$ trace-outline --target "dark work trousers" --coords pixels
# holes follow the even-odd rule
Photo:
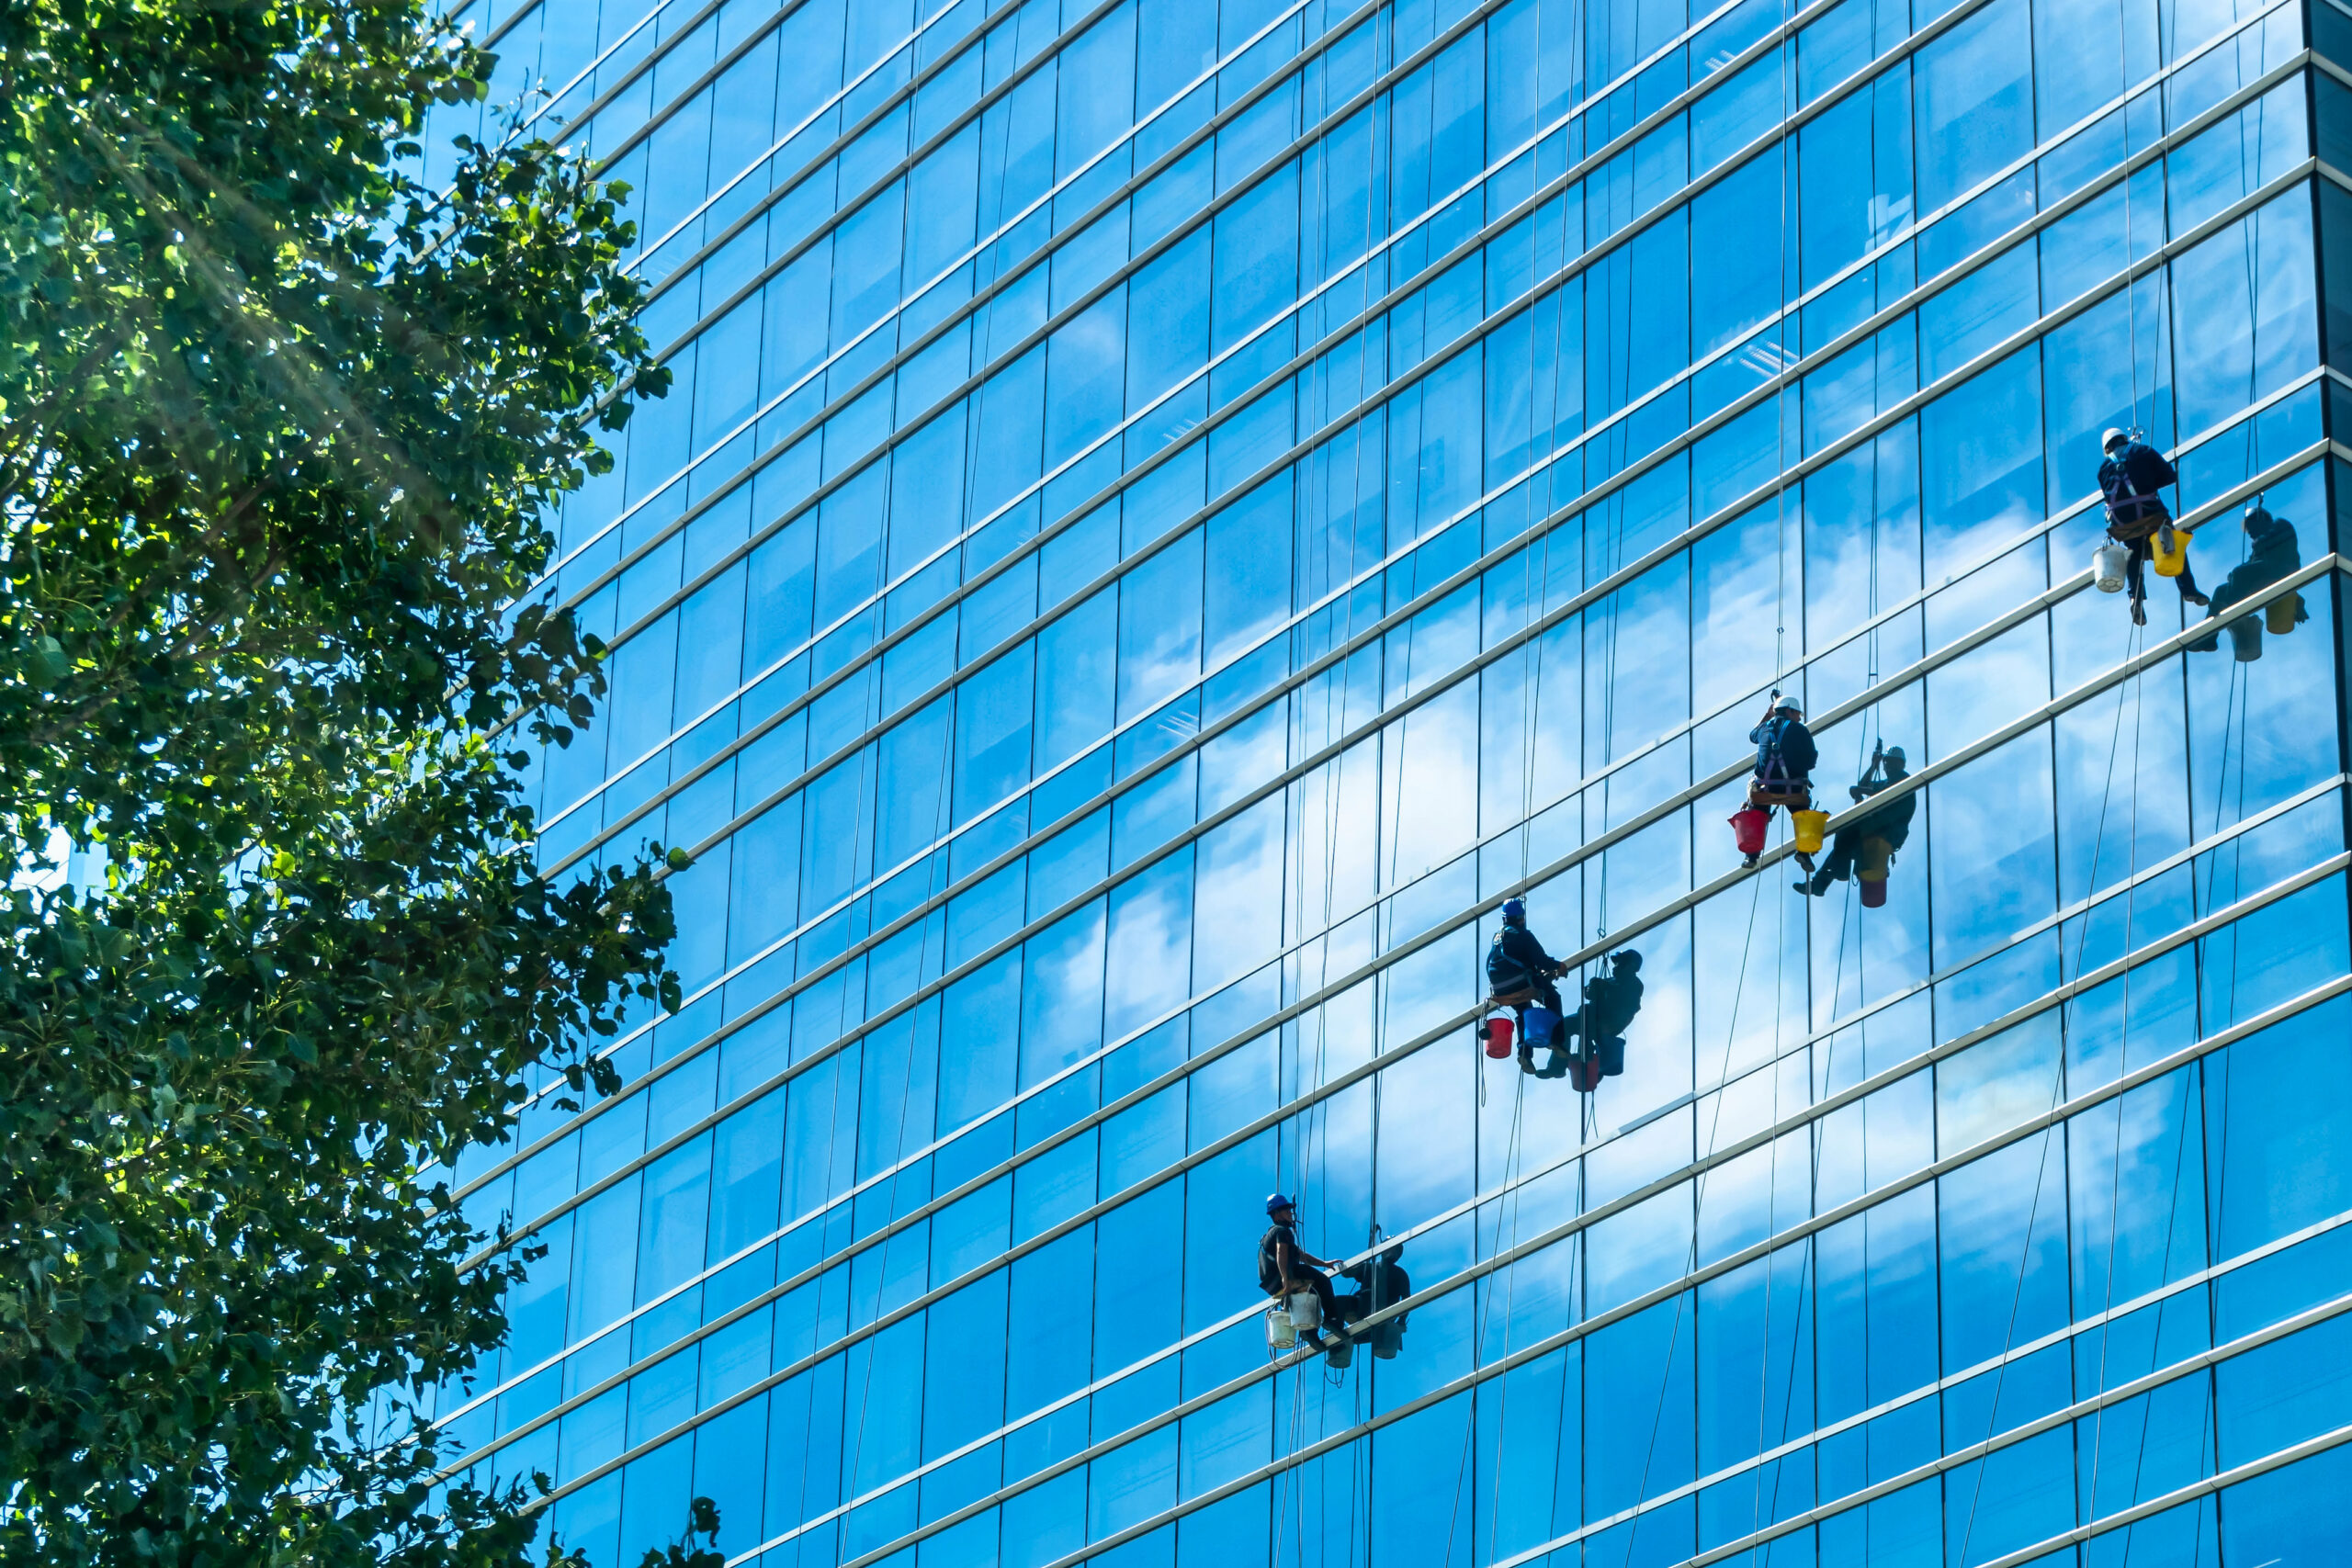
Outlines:
[[[1865,839],[1876,835],[1861,829],[1849,828],[1840,829],[1834,835],[1826,856],[1813,880],[1815,890],[1825,890],[1831,882],[1848,880],[1853,872],[1860,847]]]
[[[1340,1309],[1329,1277],[1320,1270],[1301,1263],[1294,1263],[1290,1284],[1293,1291],[1302,1287],[1311,1290],[1317,1297],[1324,1322],[1337,1325],[1340,1321]],[[1269,1293],[1282,1301],[1282,1292]]]

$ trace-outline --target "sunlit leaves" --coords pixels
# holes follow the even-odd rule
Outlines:
[[[0,824],[32,873],[0,896],[0,1559],[32,1563],[512,1564],[535,1549],[526,1495],[428,1484],[447,1449],[409,1440],[408,1404],[460,1377],[503,1333],[496,1304],[529,1243],[460,1272],[485,1240],[450,1201],[448,1172],[468,1150],[508,1133],[532,1073],[587,1094],[616,1083],[589,1043],[679,998],[660,957],[672,929],[659,850],[555,886],[536,874],[526,748],[571,739],[593,722],[601,646],[528,595],[549,558],[549,509],[612,460],[594,441],[665,384],[636,327],[619,196],[541,143],[470,147],[443,189],[411,177],[430,106],[479,101],[492,62],[402,0],[302,5],[27,1],[0,21]],[[50,859],[58,836],[107,858],[76,886]]]

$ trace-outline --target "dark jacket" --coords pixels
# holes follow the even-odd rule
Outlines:
[[[1915,790],[1873,810],[1858,820],[1850,830],[1860,838],[1883,838],[1892,849],[1900,849],[1905,843],[1917,809],[1918,792]],[[1850,786],[1849,792],[1857,803],[1909,777],[1906,773]]]
[[[1525,926],[1505,925],[1499,930],[1491,942],[1487,960],[1487,972],[1492,994],[1506,995],[1538,985],[1553,969],[1555,962]]]
[[[1600,1040],[1622,1035],[1641,1009],[1645,987],[1637,976],[1622,972],[1613,976],[1595,976],[1585,983],[1585,999],[1589,1039]]]
[[[2169,516],[2160,491],[2177,482],[2177,476],[2172,465],[2153,447],[2134,440],[2103,461],[2098,471],[2099,485],[2106,502],[2110,530],[2126,538],[2145,535]]]
[[[1755,773],[1760,778],[1770,780],[1784,777],[1793,780],[1806,780],[1817,761],[1817,750],[1813,736],[1801,720],[1774,716],[1752,728],[1749,738],[1758,747]]]
[[[1281,1224],[1272,1224],[1261,1238],[1258,1253],[1259,1273],[1261,1289],[1270,1294],[1276,1293],[1283,1281],[1277,1248],[1278,1243],[1288,1242],[1294,1257],[1294,1280],[1303,1279],[1309,1270],[1306,1265],[1296,1261],[1299,1247],[1293,1226]]]

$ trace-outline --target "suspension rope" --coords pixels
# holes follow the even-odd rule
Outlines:
[[[1558,450],[1564,363],[1561,349],[1569,284],[1564,281],[1555,291],[1555,308],[1552,366],[1553,383],[1545,473],[1547,491],[1557,487],[1551,469]],[[1583,102],[1586,21],[1582,0],[1570,0],[1567,79],[1563,91],[1570,105]],[[1560,1462],[1568,1382],[1566,1356],[1562,1357],[1554,1429],[1554,1460],[1551,1485],[1544,1529],[1550,1531],[1557,1517]],[[1532,792],[1521,825],[1521,881],[1526,878],[1532,835]],[[1560,198],[1560,265],[1564,273],[1569,262],[1568,204],[1565,191]],[[1577,637],[1577,682],[1580,693],[1585,684],[1583,651],[1588,617],[1579,617]],[[1564,164],[1573,162],[1571,135],[1577,123],[1572,114],[1565,120],[1561,135]],[[1582,751],[1584,725],[1581,700],[1577,703],[1578,758]],[[1541,678],[1543,637],[1533,640],[1538,683]],[[1553,530],[1546,529],[1544,590],[1548,603],[1548,551]],[[1575,1311],[1576,1294],[1572,1273],[1568,1311]],[[1579,1137],[1585,1123],[1584,1107],[1578,1104]],[[1578,1201],[1583,1197],[1580,1169],[1578,1179]],[[1577,883],[1578,904],[1582,903],[1580,874]],[[1577,979],[1581,998],[1581,968]],[[1575,286],[1583,288],[1581,276]]]
[[[2110,1227],[2109,1246],[2104,1268],[2103,1287],[2109,1304],[2115,1293],[2114,1272],[2120,1231],[2120,1200],[2122,1160],[2123,1106],[2120,1098],[2115,1105],[2116,1142],[2110,1181],[2109,1219]],[[2143,711],[2145,692],[2139,680],[2133,681],[2134,784],[2131,837],[2124,874],[2135,886],[2138,875],[2136,829],[2137,789],[2143,739]],[[2086,888],[2083,931],[2078,939],[2075,975],[2082,973],[2083,950],[2094,915],[2088,902],[2097,894],[2098,867],[2095,858]],[[2098,1472],[2105,1421],[2103,1416],[2095,1429],[2092,1465],[2094,1487]],[[2130,970],[2127,966],[2121,980],[2123,1003],[2122,1033],[2128,1044]],[[2099,1360],[2099,1387],[2106,1387],[2107,1356],[2113,1336],[2102,1333]],[[2133,942],[2129,896],[2121,951],[2132,952]],[[2067,1015],[2066,1006],[2063,1001],[2059,1011],[2063,1040]],[[2118,728],[2120,723],[2120,697],[2119,694]]]
[[[1372,346],[1371,329],[1367,326],[1358,332],[1353,423],[1351,439],[1349,486],[1344,513],[1347,539],[1341,641],[1353,634],[1366,408],[1365,395]],[[1325,765],[1321,792],[1321,910],[1317,964],[1319,987],[1329,979],[1340,823],[1344,810],[1345,757],[1334,757]],[[1377,98],[1364,108],[1366,152],[1363,221],[1363,254],[1358,265],[1366,302],[1373,299],[1372,250],[1375,195],[1381,180],[1381,102]],[[1305,1112],[1295,1150],[1296,1190],[1304,1197],[1309,1166],[1319,1162],[1321,1179],[1317,1191],[1329,1191],[1329,1125],[1335,1106],[1320,1100]],[[1335,666],[1325,680],[1322,716],[1326,740],[1347,730],[1351,683],[1350,659]],[[1317,1010],[1313,1077],[1311,1088],[1320,1088],[1329,1066],[1329,1016],[1328,1004]],[[1287,1466],[1281,1484],[1272,1562],[1280,1562],[1282,1532],[1293,1493],[1302,1486],[1297,1466]],[[1325,526],[1316,530],[1328,570],[1334,478],[1329,462],[1316,465],[1323,469]],[[1358,1493],[1356,1466],[1351,1462],[1348,1527],[1350,1563],[1353,1565]],[[1300,1370],[1295,1368],[1291,1452],[1298,1448]],[[1294,1551],[1302,1563],[1306,1508],[1302,1495]],[[1297,837],[1298,884],[1303,884],[1306,860],[1305,836]],[[1373,1160],[1368,1186],[1374,1213],[1377,1210],[1377,1159]],[[1375,73],[1385,32],[1374,28]],[[1318,1560],[1328,1551],[1328,1532],[1318,1530]],[[1380,1087],[1376,1080],[1372,1088],[1376,1128]],[[1306,921],[1302,908],[1297,939],[1306,940]],[[1336,684],[1337,727],[1332,723]],[[1313,488],[1309,484],[1308,502],[1312,517]],[[1326,397],[1329,390],[1328,376],[1322,379]],[[1355,1406],[1361,1411],[1360,1383]]]
[[[2022,1238],[2002,1351],[1987,1408],[1985,1439],[1989,1440],[1997,1429],[2000,1396],[2004,1387],[2038,1221],[2040,1201],[2048,1173],[2048,1155],[2060,1123],[2053,1122],[2043,1130],[2036,1180]],[[2136,699],[2142,689],[2138,677],[2118,689],[2117,712],[2099,817],[2090,858],[2086,897],[2096,889],[2108,814],[2111,802],[2126,695]],[[2051,1111],[2064,1101],[2066,1057],[2076,998],[2066,997],[2060,999]],[[1986,1462],[1977,1462],[1958,1562],[1964,1563],[1982,1498]],[[2130,856],[2135,861],[2138,784],[2137,725],[2131,796]],[[2127,864],[2124,928],[2124,949],[2129,947],[2137,880]],[[2094,914],[2086,906],[2077,941],[2075,972],[2079,975]],[[2137,651],[2142,627],[2127,621],[2123,667],[2129,668]],[[2123,976],[2123,1014],[2128,1032],[2130,969]]]

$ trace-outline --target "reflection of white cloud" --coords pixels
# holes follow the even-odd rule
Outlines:
[[[1273,797],[1204,838],[1199,843],[1195,919],[1194,988],[1205,992],[1271,958],[1281,936],[1282,802]]]
[[[1452,858],[1475,839],[1478,753],[1476,686],[1467,682],[1411,714],[1389,734],[1396,738],[1401,752],[1396,789],[1396,820],[1387,870],[1392,883],[1412,878]]]
[[[1113,1038],[1182,1002],[1190,991],[1189,950],[1192,922],[1188,907],[1189,874],[1181,882],[1170,875],[1147,874],[1132,896],[1114,908],[1112,919],[1105,983],[1107,999],[1105,1028]]]

